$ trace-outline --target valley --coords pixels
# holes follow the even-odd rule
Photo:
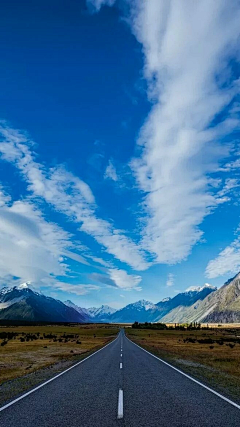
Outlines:
[[[24,283],[18,286],[12,288],[4,287],[0,290],[0,321],[16,320],[21,321],[67,322],[88,323],[120,323],[149,322],[178,323],[189,323],[193,322],[208,323],[236,323],[240,322],[240,272],[235,277],[228,280],[223,286],[218,289],[208,284],[201,287],[191,287],[171,298],[166,298],[156,303],[149,301],[143,299],[127,305],[117,310],[107,305],[102,305],[98,307],[85,308],[80,306],[69,300],[63,302],[54,298],[45,295],[31,287],[31,283]]]

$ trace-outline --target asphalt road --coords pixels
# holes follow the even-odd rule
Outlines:
[[[7,427],[86,427],[101,426],[108,427],[121,426],[138,427],[167,426],[165,427],[188,426],[235,427],[240,426],[240,409],[171,368],[138,347],[126,338],[122,330],[116,340],[81,363],[66,372],[62,375],[2,410],[0,414],[0,427]]]

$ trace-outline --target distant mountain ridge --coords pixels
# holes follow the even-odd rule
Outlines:
[[[142,322],[149,321],[153,321],[156,317],[157,308],[156,305],[149,301],[141,300],[134,303],[128,305],[117,311],[110,316],[110,321],[116,323],[131,323],[135,321]]]
[[[107,305],[103,305],[97,308],[95,307],[88,308],[88,309],[80,307],[75,304],[72,301],[68,300],[63,303],[70,307],[71,307],[78,311],[79,313],[83,314],[88,317],[90,321],[94,321],[99,322],[108,321],[109,316],[110,316],[117,311],[113,308]]]
[[[202,300],[197,301],[188,307],[179,306],[162,317],[162,322],[175,322],[179,323],[184,322],[192,322],[196,321],[200,322],[219,323],[221,322],[226,323],[231,323],[240,322],[240,273],[233,278],[227,281],[223,286],[207,296]]]
[[[82,322],[86,321],[86,317],[85,317],[72,308],[67,306],[60,301],[42,294],[31,289],[27,283],[11,288],[4,288],[0,290],[0,319],[3,320],[36,321],[67,322]]]
[[[100,307],[83,308],[68,300],[64,302],[46,296],[32,289],[28,282],[12,288],[3,287],[0,291],[0,320],[17,320],[71,322],[77,322],[81,323],[88,322],[131,323],[136,321],[141,322],[152,322],[181,323],[198,321],[199,322],[240,322],[240,273],[233,278],[229,280],[219,289],[207,284],[202,287],[190,287],[184,292],[178,294],[172,298],[165,298],[161,301],[155,304],[149,301],[144,300],[140,300],[117,310],[104,304]]]
[[[144,300],[137,301],[136,303],[130,304],[123,308],[117,311],[109,317],[111,322],[127,323],[131,323],[135,321],[142,322],[156,322],[161,321],[162,317],[168,313],[172,310],[179,306],[183,306],[188,307],[200,300],[203,300],[206,296],[218,289],[207,284],[205,286],[197,288],[193,290],[188,290],[185,292],[177,294],[174,298],[166,298],[156,304],[154,304],[148,301]]]

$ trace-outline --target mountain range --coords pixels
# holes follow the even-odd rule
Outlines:
[[[27,283],[11,288],[4,287],[0,292],[0,319],[3,320],[35,321],[64,322],[83,322],[87,321],[87,317],[60,301],[42,294],[31,289]]]
[[[190,322],[214,323],[225,322],[240,322],[240,272],[234,278],[230,279],[219,289],[207,284],[202,287],[192,287],[172,298],[167,298],[155,304],[149,301],[141,300],[126,306],[119,310],[116,310],[106,305],[99,307],[86,308],[80,307],[69,300],[62,302],[56,299],[46,296],[41,293],[36,291],[27,283],[11,288],[4,287],[0,291],[0,320],[11,320],[67,322],[101,322],[118,323],[149,322],[177,323]]]

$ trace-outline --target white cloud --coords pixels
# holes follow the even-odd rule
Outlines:
[[[169,272],[166,284],[166,286],[170,287],[174,285],[174,282],[175,278],[174,274],[170,273]]]
[[[62,255],[66,256],[66,257],[78,262],[82,264],[88,265],[88,266],[90,265],[88,261],[82,256],[74,252],[66,250],[63,250],[62,253]]]
[[[108,6],[113,6],[116,0],[87,0],[87,4],[89,8],[95,12],[98,12],[101,8],[101,7],[105,5]]]
[[[217,162],[224,156],[224,151],[217,142],[239,125],[239,121],[229,115],[221,125],[209,125],[219,112],[229,104],[236,92],[234,85],[229,85],[231,73],[227,66],[228,59],[235,56],[239,31],[240,10],[236,1],[231,2],[231,8],[226,1],[205,0],[197,2],[178,2],[159,0],[143,2],[134,2],[131,24],[138,41],[142,43],[145,60],[144,74],[149,84],[149,96],[154,101],[154,105],[141,131],[138,143],[142,148],[142,156],[133,160],[132,165],[139,187],[145,194],[144,206],[148,217],[143,233],[143,247],[156,255],[156,261],[164,263],[174,263],[186,258],[194,244],[201,239],[202,233],[199,227],[205,217],[220,203],[209,190],[207,184],[207,176],[216,170]]]
[[[130,163],[144,201],[145,217],[141,220],[142,227],[140,244],[130,239],[124,231],[116,229],[112,222],[98,217],[95,199],[88,185],[61,166],[49,169],[37,161],[33,151],[34,145],[25,134],[16,131],[3,124],[0,130],[3,138],[0,148],[2,158],[16,166],[28,184],[28,189],[34,199],[40,198],[79,225],[80,230],[90,235],[114,257],[140,271],[150,267],[144,252],[149,252],[156,262],[173,264],[187,258],[193,245],[203,237],[200,226],[206,216],[212,212],[219,204],[229,200],[225,195],[239,184],[233,179],[219,182],[210,175],[220,168],[221,161],[228,153],[229,147],[221,143],[223,139],[240,125],[237,118],[238,104],[227,110],[239,87],[233,80],[228,64],[230,59],[235,59],[239,32],[240,11],[236,0],[232,0],[231,6],[224,0],[201,0],[197,2],[179,2],[160,0],[142,1],[130,1],[130,25],[137,39],[141,43],[145,62],[144,73],[149,89],[148,94],[153,106],[141,130],[138,141],[140,154]],[[140,276],[129,275],[122,270],[109,269],[111,279],[118,287],[139,289]],[[104,5],[112,6],[115,0],[88,0],[96,12]],[[238,243],[226,248],[230,265],[238,250]],[[224,121],[219,124],[213,121],[224,108]],[[237,161],[226,165],[224,170],[239,168]],[[117,178],[116,171],[110,167],[108,174],[111,179]],[[215,268],[210,261],[210,270]]]
[[[129,274],[124,270],[119,269],[115,268],[109,268],[106,274],[92,273],[89,277],[93,280],[104,284],[108,287],[114,287],[119,288],[123,290],[135,290],[140,291],[141,287],[138,286],[142,279],[142,277],[138,275],[133,275]]]
[[[156,262],[173,264],[184,259],[189,255],[194,244],[201,239],[203,233],[199,227],[206,216],[221,203],[228,201],[227,197],[220,199],[221,192],[217,194],[214,187],[209,186],[209,175],[219,169],[219,164],[228,153],[229,147],[221,143],[224,137],[239,127],[238,104],[234,101],[234,108],[229,105],[239,91],[239,80],[235,80],[228,65],[231,59],[238,60],[238,49],[240,12],[238,0],[233,0],[230,5],[224,0],[201,0],[197,2],[171,1],[160,0],[144,1],[127,2],[130,6],[130,17],[128,21],[137,40],[141,43],[145,62],[144,74],[149,86],[148,97],[154,104],[141,130],[138,143],[142,151],[140,157],[134,159],[131,164],[139,187],[144,196],[143,206],[147,217],[142,232],[142,247],[154,255]],[[225,108],[223,123],[213,122],[217,115]],[[230,189],[225,186],[222,196]],[[99,2],[97,10],[106,2]]]
[[[110,159],[107,167],[105,171],[104,178],[106,179],[110,179],[114,181],[118,181],[118,177],[117,174],[116,169],[111,160]]]
[[[57,211],[63,213],[74,222],[80,224],[80,230],[92,236],[98,243],[104,247],[106,251],[121,261],[126,263],[135,269],[140,270],[146,269],[149,265],[146,261],[143,250],[120,230],[114,228],[113,224],[109,221],[98,218],[95,212],[97,207],[95,203],[95,200],[90,188],[87,184],[60,165],[54,168],[48,169],[35,160],[35,156],[32,147],[33,144],[26,135],[22,133],[10,128],[3,124],[0,128],[0,133],[3,137],[0,146],[0,152],[3,159],[12,163],[17,167],[28,184],[28,189],[32,194],[34,198],[42,198],[47,203],[51,205]]]
[[[220,171],[225,172],[227,172],[238,169],[240,168],[240,158],[239,158],[235,160],[230,162],[225,165],[223,166],[225,167],[220,168]]]
[[[66,275],[67,268],[67,264],[61,261],[61,255],[67,247],[71,247],[71,236],[55,224],[45,220],[42,214],[33,204],[26,201],[17,201],[12,204],[9,202],[0,208],[0,238],[1,242],[0,249],[0,273],[2,282],[11,283],[15,281],[14,277],[20,278],[21,282],[30,281],[39,285],[41,281],[57,275]]]
[[[206,269],[206,276],[209,278],[215,278],[221,276],[225,274],[237,274],[240,270],[240,239],[238,238],[223,250],[219,254],[217,257],[209,262]]]
[[[124,290],[131,290],[129,289],[141,290],[141,289],[138,285],[141,281],[142,280],[141,276],[135,275],[128,275],[126,271],[118,269],[109,269],[109,275],[112,281],[114,282],[116,286]]]
[[[112,264],[108,261],[106,261],[101,258],[95,256],[89,255],[84,255],[88,258],[92,259],[92,261],[93,261],[98,264],[99,264],[104,267],[109,268],[111,265]]]
[[[218,196],[222,197],[232,192],[232,190],[239,187],[240,185],[239,180],[234,178],[228,178],[227,180],[226,178],[223,188],[218,192]]]
[[[75,294],[76,295],[84,295],[88,294],[93,291],[99,291],[101,288],[99,286],[90,284],[78,284],[74,285],[70,283],[61,282],[57,282],[57,280],[53,285],[53,287],[61,291]]]

